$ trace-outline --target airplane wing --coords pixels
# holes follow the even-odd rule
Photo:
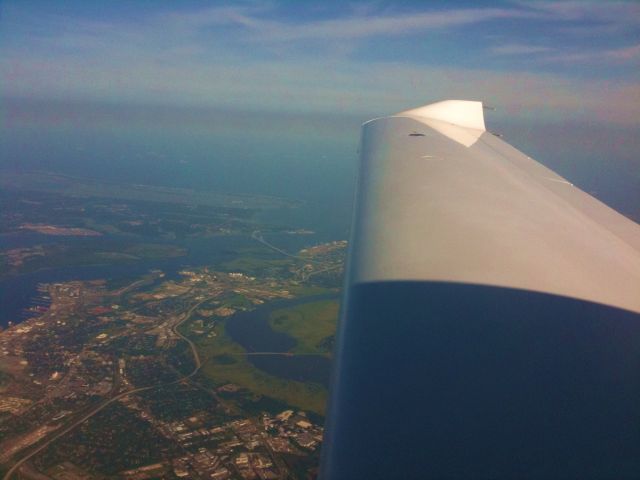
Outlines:
[[[321,470],[323,479],[506,478],[637,478],[640,473],[640,226],[583,192],[563,178],[485,130],[482,103],[450,100],[367,122],[362,131],[359,174],[343,305],[336,344],[335,367]]]

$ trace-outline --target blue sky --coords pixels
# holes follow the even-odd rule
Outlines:
[[[157,1],[120,2],[4,0],[0,6],[0,95],[7,98],[232,108],[269,111],[377,114],[389,113],[444,98],[481,99],[509,115],[549,119],[586,119],[629,126],[637,125],[640,114],[640,3],[634,1],[588,2],[521,1],[484,3],[472,2],[300,2],[262,1],[241,2]]]

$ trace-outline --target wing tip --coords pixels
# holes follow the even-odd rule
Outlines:
[[[484,119],[484,109],[481,101],[459,100],[444,100],[413,109],[408,110],[395,114],[398,116],[409,116],[442,121],[459,126],[484,131],[486,131]]]

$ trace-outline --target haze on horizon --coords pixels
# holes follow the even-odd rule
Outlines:
[[[140,162],[176,173],[197,156],[203,163],[212,146],[223,145],[228,158],[267,165],[319,170],[322,183],[330,180],[332,171],[344,176],[352,175],[360,123],[368,118],[392,113],[445,98],[477,99],[498,108],[489,115],[489,125],[507,136],[507,140],[608,202],[639,219],[640,191],[638,123],[640,116],[640,5],[632,1],[593,2],[589,1],[500,1],[479,9],[474,2],[395,3],[390,2],[324,3],[257,1],[212,4],[204,1],[108,2],[8,0],[0,8],[0,97],[3,164],[18,168],[44,152],[51,157],[46,166],[56,169],[56,158],[77,156],[89,149],[99,163],[101,145],[112,144],[135,150]],[[231,146],[246,143],[244,150]]]

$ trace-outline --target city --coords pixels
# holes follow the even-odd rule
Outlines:
[[[323,434],[323,419],[326,385],[278,377],[261,370],[250,361],[250,356],[279,356],[288,361],[307,355],[328,359],[337,311],[337,296],[346,242],[332,242],[309,248],[277,262],[276,270],[262,262],[257,270],[271,273],[266,276],[246,273],[257,269],[245,258],[245,271],[215,271],[208,267],[186,269],[170,280],[161,270],[153,270],[131,282],[117,285],[105,279],[62,282],[39,285],[40,300],[30,318],[0,333],[0,462],[5,468],[5,478],[136,478],[182,478],[249,479],[310,478],[314,476]],[[301,353],[295,348],[268,352],[249,351],[227,334],[227,325],[237,314],[292,300],[325,310],[332,316],[324,331],[312,333],[323,341]],[[294,344],[306,345],[302,336]],[[279,317],[275,330],[285,317]]]

